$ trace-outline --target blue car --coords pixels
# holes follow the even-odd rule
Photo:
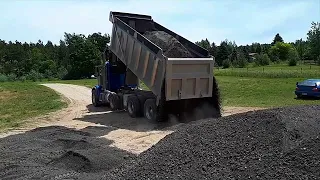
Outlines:
[[[306,97],[315,97],[319,98],[320,96],[320,79],[308,79],[301,82],[297,82],[296,84],[296,88],[295,93],[297,97],[297,98]]]

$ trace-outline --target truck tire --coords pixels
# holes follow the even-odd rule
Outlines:
[[[96,96],[96,91],[94,88],[92,91],[92,102],[93,106],[97,107],[101,105],[100,100],[99,102],[99,97]]]
[[[140,108],[140,104],[139,100],[137,96],[129,96],[127,102],[127,110],[130,117],[134,118],[140,116],[140,112],[141,112]]]
[[[157,108],[155,99],[147,99],[144,104],[144,117],[148,119],[148,120],[155,121],[157,120]]]
[[[109,97],[109,105],[112,111],[117,110],[119,109],[120,105],[120,100],[117,94],[110,94]]]

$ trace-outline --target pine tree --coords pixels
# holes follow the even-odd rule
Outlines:
[[[284,42],[283,39],[279,34],[280,33],[277,33],[274,38],[273,42],[271,44],[272,46],[276,44],[278,42]]]

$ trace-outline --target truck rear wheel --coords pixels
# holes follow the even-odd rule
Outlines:
[[[157,120],[157,110],[156,103],[155,99],[147,99],[144,104],[144,115],[148,120],[155,121]]]
[[[118,96],[119,95],[114,94],[110,94],[109,97],[109,104],[112,111],[120,109],[119,108],[120,104],[120,100]]]
[[[129,116],[134,118],[140,116],[140,103],[138,98],[136,97],[138,96],[129,96],[127,102],[127,109]]]

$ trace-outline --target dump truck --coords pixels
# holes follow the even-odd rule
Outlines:
[[[215,58],[209,54],[208,50],[201,47],[154,21],[150,15],[137,14],[111,11],[109,17],[109,21],[113,24],[110,45],[106,45],[106,50],[103,57],[104,61],[103,65],[96,67],[96,76],[99,83],[92,88],[92,104],[95,106],[108,105],[112,111],[119,110],[127,111],[130,117],[134,118],[139,117],[143,117],[153,121],[166,121],[171,117],[176,117],[179,121],[194,120],[211,117],[215,118],[221,116],[219,91],[215,77],[213,76],[214,64]]]

